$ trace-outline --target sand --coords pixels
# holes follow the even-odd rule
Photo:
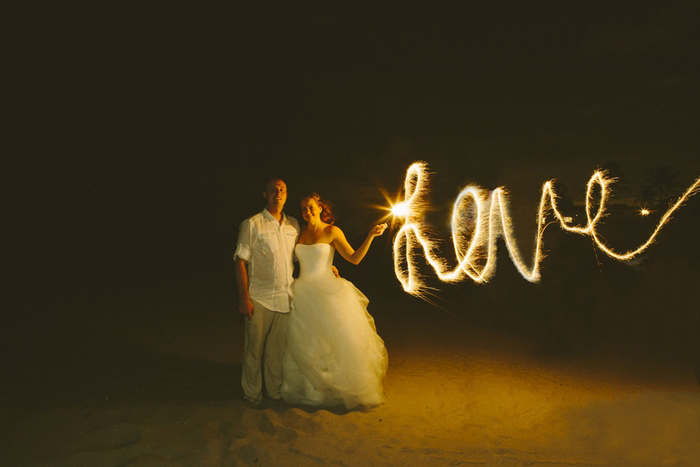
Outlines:
[[[385,383],[386,403],[369,411],[296,407],[268,399],[258,408],[243,401],[239,385],[242,321],[228,310],[210,310],[206,316],[186,310],[147,319],[128,318],[91,337],[86,330],[97,328],[98,322],[46,335],[42,343],[14,344],[13,352],[6,352],[0,414],[0,465],[100,466],[349,465],[700,465],[700,391],[691,366],[596,354],[544,359],[519,339],[479,330],[411,298],[399,305],[378,304],[373,311],[389,352],[390,366]]]

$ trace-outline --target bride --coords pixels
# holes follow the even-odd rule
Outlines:
[[[360,247],[355,251],[348,243],[341,229],[334,226],[331,211],[314,192],[301,201],[303,219],[308,223],[301,233],[294,252],[300,263],[300,274],[292,286],[293,303],[288,325],[287,349],[283,358],[283,373],[282,396],[287,403],[320,406],[344,405],[347,410],[359,406],[371,407],[384,402],[382,383],[388,364],[387,353],[382,339],[377,334],[373,319],[366,310],[368,299],[351,283],[332,274],[333,252],[338,251],[342,257],[354,264],[359,264],[367,252],[374,237],[381,235],[387,227],[385,223],[373,227]]]

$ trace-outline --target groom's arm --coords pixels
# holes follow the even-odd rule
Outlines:
[[[234,254],[236,282],[237,282],[239,299],[239,312],[251,320],[253,315],[253,305],[250,299],[249,290],[249,279],[247,271],[247,265],[251,255],[253,239],[256,238],[251,220],[247,219],[241,223],[236,250]]]
[[[248,285],[247,262],[239,257],[236,257],[235,270],[239,296],[239,312],[251,320],[254,312],[254,307],[249,294]]]

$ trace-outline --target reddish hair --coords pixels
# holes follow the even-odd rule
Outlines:
[[[322,210],[320,214],[320,219],[324,222],[333,225],[335,218],[332,212],[332,203],[327,200],[323,199],[317,193],[313,192],[302,198],[302,201],[306,199],[314,199]]]

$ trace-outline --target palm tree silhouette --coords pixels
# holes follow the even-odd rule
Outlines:
[[[605,171],[607,178],[611,178],[615,180],[615,188],[628,193],[631,191],[628,185],[629,183],[622,169],[620,164],[613,160],[610,160],[600,168]]]
[[[654,206],[654,192],[651,188],[647,187],[642,187],[638,196],[636,199],[636,203],[643,209],[646,209]]]
[[[656,207],[659,208],[673,196],[678,195],[681,184],[679,179],[680,173],[665,163],[664,165],[657,165],[655,169],[649,170],[645,182],[642,186],[642,192],[656,201]]]

